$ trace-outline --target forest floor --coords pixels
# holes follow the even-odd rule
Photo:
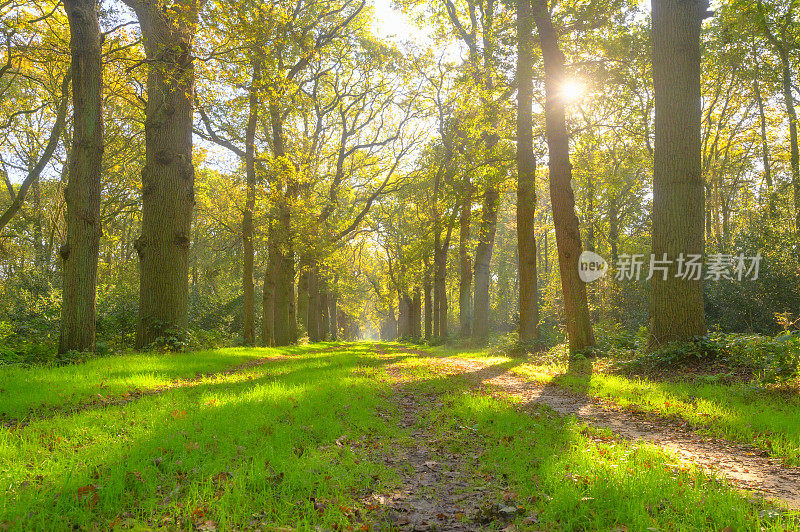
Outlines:
[[[784,390],[780,396],[716,382],[659,382],[571,370],[554,364],[443,348],[417,349],[403,344],[315,344],[287,349],[234,349],[173,355],[138,355],[97,359],[81,365],[56,368],[0,368],[0,529],[159,530],[772,530],[800,529],[800,472],[797,468],[797,402]]]

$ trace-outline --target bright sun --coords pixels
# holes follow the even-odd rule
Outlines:
[[[567,101],[573,102],[581,98],[585,92],[585,85],[578,80],[568,79],[562,84],[561,91],[563,98]]]

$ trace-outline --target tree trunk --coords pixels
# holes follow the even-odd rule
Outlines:
[[[276,279],[280,266],[280,256],[278,252],[272,227],[270,227],[268,247],[268,259],[264,277],[262,303],[263,307],[262,326],[262,344],[265,346],[275,346],[274,327],[274,321],[275,293]]]
[[[330,339],[335,342],[338,338],[338,295],[336,289],[336,281],[334,281],[334,286],[330,293],[329,301],[330,311],[329,309],[330,332]]]
[[[447,246],[439,237],[439,243],[435,250],[434,257],[434,284],[433,288],[434,306],[434,337],[441,340],[447,339],[448,333],[448,328],[447,319],[448,307],[446,289],[446,274]]]
[[[545,121],[549,161],[550,192],[557,246],[569,345],[571,351],[579,351],[594,345],[594,337],[590,319],[585,285],[578,276],[578,260],[582,250],[579,222],[575,212],[574,194],[571,186],[572,170],[569,155],[569,140],[566,125],[565,103],[561,95],[561,87],[565,80],[564,56],[558,45],[558,37],[553,27],[546,0],[534,0],[533,14],[539,37],[542,52],[545,75]]]
[[[499,193],[498,188],[490,187],[485,192],[483,204],[479,240],[476,248],[474,264],[474,318],[472,326],[472,340],[479,345],[485,345],[488,341],[488,320],[489,300],[490,266],[496,229]]]
[[[308,303],[307,326],[310,342],[317,342],[321,341],[320,325],[321,321],[319,278],[319,274],[318,267],[315,261],[310,264],[308,280]]]
[[[427,256],[425,262],[423,288],[424,294],[425,336],[426,340],[430,340],[432,336],[433,322],[433,310],[432,289],[431,270]]]
[[[320,338],[321,341],[327,341],[329,338],[330,323],[329,308],[329,302],[328,304],[329,294],[327,284],[327,280],[321,277],[319,286],[320,302],[319,306],[320,310],[320,320],[319,324]]]
[[[795,220],[795,229],[798,239],[800,239],[800,152],[798,148],[798,134],[797,123],[798,119],[794,103],[792,84],[791,65],[788,50],[784,47],[780,52],[782,86],[785,104],[789,121],[790,163],[794,198]]]
[[[275,317],[274,332],[275,344],[279,346],[289,345],[296,342],[296,309],[294,295],[295,271],[295,262],[294,245],[292,231],[292,221],[291,204],[298,192],[297,184],[290,178],[286,179],[279,175],[276,181],[281,183],[285,182],[285,193],[278,206],[278,227],[279,243],[278,252],[281,256],[280,267],[276,279],[274,313]],[[283,123],[279,107],[272,102],[269,107],[273,136],[273,149],[275,157],[279,159],[286,157],[283,136]]]
[[[309,264],[307,259],[300,259],[300,272],[298,277],[297,296],[297,315],[298,327],[303,326],[308,334],[309,328],[308,322],[309,302]]]
[[[243,250],[243,336],[245,345],[255,345],[255,302],[254,269],[254,251],[253,240],[254,228],[253,217],[255,206],[256,172],[255,161],[255,135],[258,119],[259,100],[258,91],[261,80],[261,62],[257,55],[252,62],[252,77],[248,100],[249,106],[249,114],[245,138],[246,201],[242,224]]]
[[[73,107],[73,141],[69,161],[69,181],[65,195],[67,205],[66,222],[66,242],[60,250],[63,261],[64,284],[59,353],[70,351],[89,351],[94,349],[96,321],[96,290],[99,243],[101,234],[100,207],[103,142],[102,85],[102,41],[95,0],[65,0],[64,5],[69,21],[71,40]]]
[[[421,292],[419,287],[416,287],[413,294],[411,316],[412,323],[411,328],[411,336],[414,341],[419,342],[421,338]]]
[[[192,211],[194,204],[194,169],[192,161],[192,137],[194,78],[192,40],[197,20],[197,0],[176,1],[172,9],[162,9],[159,3],[136,0],[124,0],[136,13],[141,28],[148,67],[145,133],[145,166],[142,172],[142,232],[136,243],[140,264],[140,295],[136,347],[144,348],[167,331],[171,334],[179,334],[187,328],[189,251],[191,242]]]
[[[609,240],[611,256],[611,263],[612,267],[617,264],[619,255],[618,251],[619,241],[619,212],[617,196],[613,194],[609,196],[608,216],[609,224]]]
[[[532,24],[530,0],[517,0],[517,17],[518,59],[517,70],[518,92],[517,121],[517,165],[518,171],[517,194],[518,281],[519,285],[519,323],[518,327],[519,341],[529,342],[538,338],[538,297],[536,264],[535,217],[536,195],[535,184],[536,160],[533,148],[532,114],[533,92],[533,68],[534,62],[532,40]]]
[[[470,239],[471,225],[472,195],[472,187],[468,174],[464,179],[464,187],[459,222],[459,260],[460,268],[459,291],[459,311],[460,329],[459,333],[461,338],[469,338],[471,334],[472,324],[472,266],[468,248]]]
[[[771,171],[769,147],[767,133],[767,129],[764,105],[763,99],[761,93],[759,79],[753,81],[754,93],[754,97],[756,101],[759,112],[762,159],[762,163],[764,170],[764,177],[767,188],[767,193],[770,212],[774,212],[775,208],[775,200],[773,196],[774,186]]]
[[[702,286],[702,280],[687,280],[675,277],[677,270],[675,262],[679,255],[704,254],[703,218],[704,214],[704,196],[701,166],[701,63],[700,40],[701,22],[705,7],[702,2],[688,2],[677,0],[653,0],[652,29],[655,108],[655,140],[653,190],[653,236],[652,253],[659,259],[666,255],[673,263],[665,280],[658,273],[651,278],[649,346],[654,347],[668,342],[686,340],[706,333]]]

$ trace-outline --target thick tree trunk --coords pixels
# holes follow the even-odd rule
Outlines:
[[[298,276],[297,295],[297,316],[298,328],[305,327],[307,334],[309,330],[308,323],[309,301],[309,275],[310,277],[308,262],[306,259],[300,259],[300,272]]]
[[[338,326],[339,328],[338,319],[338,295],[336,289],[336,281],[334,281],[333,288],[330,293],[329,302],[330,339],[335,342],[338,338]]]
[[[410,337],[409,331],[410,319],[409,313],[410,309],[410,298],[404,292],[398,292],[398,312],[397,333],[399,338],[405,340]]]
[[[529,342],[538,338],[538,297],[536,263],[537,259],[535,235],[535,217],[536,195],[535,184],[536,160],[533,148],[532,114],[533,92],[533,67],[534,63],[532,37],[532,21],[530,0],[517,0],[517,17],[518,59],[517,70],[518,92],[517,121],[517,166],[518,170],[517,195],[518,278],[519,282],[519,316],[518,333],[520,342]]]
[[[64,5],[69,21],[71,41],[73,104],[73,141],[69,161],[69,181],[65,195],[67,205],[66,220],[67,229],[66,242],[61,248],[64,276],[64,285],[59,353],[70,351],[89,351],[94,349],[96,322],[96,292],[99,243],[101,234],[100,215],[101,179],[103,145],[102,84],[102,42],[95,0],[65,0]]]
[[[550,193],[558,254],[569,346],[571,351],[579,351],[594,345],[594,337],[589,314],[586,287],[578,275],[578,260],[582,250],[579,222],[575,212],[574,194],[571,186],[572,170],[569,155],[569,140],[566,125],[565,103],[561,95],[561,87],[565,80],[564,56],[558,45],[558,37],[553,27],[546,0],[534,0],[532,8],[541,46],[545,75],[545,116],[549,163]]]
[[[307,326],[310,342],[317,342],[322,341],[320,327],[321,320],[320,297],[320,286],[318,266],[316,262],[312,262],[309,269],[308,284],[308,303]]]
[[[258,92],[261,80],[261,63],[257,56],[252,63],[252,77],[248,100],[249,108],[249,114],[245,137],[246,201],[242,224],[243,250],[243,336],[245,345],[255,345],[255,302],[254,269],[254,250],[253,241],[254,227],[253,218],[255,206],[256,171],[255,162],[255,134],[258,121],[258,115],[259,103]]]
[[[701,61],[700,42],[701,20],[706,7],[701,1],[653,0],[652,9],[653,72],[655,95],[655,142],[653,188],[653,238],[652,253],[660,260],[664,255],[673,262],[665,281],[658,273],[651,278],[649,346],[653,347],[672,341],[686,340],[706,332],[702,286],[702,280],[678,279],[676,259],[681,255],[704,254],[703,220],[704,214],[704,196],[701,166]]]
[[[491,187],[486,190],[483,203],[479,238],[475,253],[474,268],[474,314],[472,328],[472,340],[479,345],[485,345],[488,341],[488,326],[490,266],[496,230],[499,193],[497,188]]]
[[[278,206],[278,225],[280,264],[276,279],[274,313],[274,332],[275,344],[279,346],[289,345],[296,342],[297,331],[296,324],[296,307],[294,295],[295,277],[295,258],[292,228],[292,219],[291,204],[296,197],[298,192],[297,183],[280,175],[276,181],[285,183],[285,194]],[[273,148],[275,157],[280,159],[286,157],[283,135],[283,123],[279,107],[273,103],[269,107],[273,136]]]
[[[319,300],[320,302],[320,319],[319,326],[321,341],[327,341],[329,338],[330,323],[329,308],[329,293],[326,279],[320,278],[319,292],[320,296]]]
[[[472,186],[468,174],[464,179],[464,187],[459,220],[459,262],[460,266],[459,291],[459,334],[462,339],[469,338],[471,334],[472,324],[472,266],[469,253],[469,249],[472,202]]]
[[[267,346],[275,346],[274,325],[275,291],[277,274],[280,268],[280,258],[274,236],[272,227],[270,226],[268,248],[268,259],[264,277],[262,301],[263,310],[262,323],[262,345]]]
[[[142,172],[142,232],[136,243],[140,264],[140,295],[136,347],[144,348],[167,331],[171,334],[179,334],[187,328],[189,251],[191,242],[192,211],[194,204],[194,169],[192,161],[192,134],[194,79],[192,39],[197,20],[197,0],[180,0],[170,9],[162,9],[158,3],[141,0],[124,0],[136,13],[142,33],[148,67],[145,133],[145,166]]]

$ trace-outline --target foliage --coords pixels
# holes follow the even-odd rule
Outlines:
[[[714,361],[737,370],[743,370],[753,375],[756,382],[763,385],[776,384],[785,384],[796,379],[800,374],[800,334],[786,331],[775,336],[767,336],[752,334],[737,334],[713,333],[690,342],[669,344],[645,353],[626,364],[627,368],[632,371],[655,369],[663,370],[688,365],[699,365],[708,367]]]

